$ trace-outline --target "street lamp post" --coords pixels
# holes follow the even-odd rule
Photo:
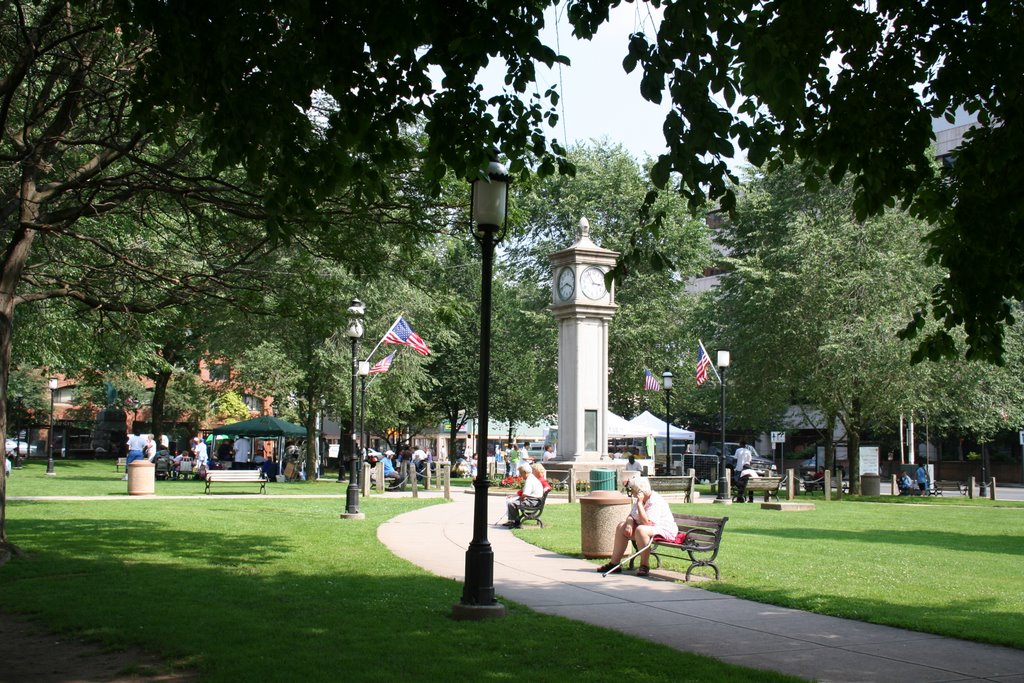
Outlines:
[[[348,309],[349,323],[345,333],[351,340],[351,385],[350,402],[351,410],[350,429],[351,437],[348,451],[350,467],[349,482],[346,491],[346,512],[342,514],[342,518],[353,519],[364,519],[365,515],[359,511],[359,484],[358,461],[356,449],[357,430],[356,411],[357,373],[359,365],[357,359],[358,341],[364,334],[363,319],[365,308],[362,302],[357,298],[353,298]],[[343,468],[339,466],[339,477]]]
[[[57,378],[50,378],[48,382],[50,393],[50,402],[49,423],[47,441],[47,449],[48,455],[46,475],[55,476],[53,453],[53,428],[54,400],[55,392],[58,387],[59,382]]]
[[[729,350],[717,350],[717,366],[719,370],[721,389],[721,403],[720,412],[721,436],[719,462],[719,476],[717,488],[717,494],[714,502],[720,504],[731,504],[731,499],[726,495],[727,481],[725,472],[726,448],[726,417],[725,408],[726,386],[725,382],[726,370],[729,366],[731,361]]]
[[[474,482],[474,512],[473,537],[466,551],[465,582],[461,601],[453,607],[452,618],[462,620],[475,620],[505,616],[505,606],[496,601],[493,578],[494,555],[487,537],[487,492],[489,485],[486,462],[489,419],[489,385],[493,262],[496,246],[504,236],[507,216],[507,197],[510,178],[505,167],[498,162],[495,152],[487,169],[487,176],[472,180],[471,207],[471,219],[474,237],[481,247],[482,259],[478,395],[477,476]]]
[[[370,368],[369,361],[360,361],[358,365],[358,374],[360,378],[360,428],[359,426],[361,460],[365,458],[368,452],[367,438],[365,428],[365,408],[367,379]]]
[[[988,472],[989,468],[987,443],[982,443],[981,466],[981,480],[979,484],[979,497],[984,498],[988,497],[988,482],[989,476]]]
[[[670,405],[670,398],[673,379],[673,375],[670,370],[666,368],[663,373],[663,384],[665,392],[666,410],[666,475],[671,475],[671,428]]]

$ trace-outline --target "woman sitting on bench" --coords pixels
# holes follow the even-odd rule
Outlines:
[[[633,506],[628,517],[616,527],[612,556],[608,562],[597,570],[603,574],[613,569],[617,572],[621,571],[620,562],[631,539],[638,548],[647,547],[654,535],[674,539],[679,531],[668,503],[659,493],[652,491],[649,479],[645,477],[635,477],[628,482],[628,492],[634,499]],[[637,576],[647,576],[649,572],[649,549],[641,554]]]

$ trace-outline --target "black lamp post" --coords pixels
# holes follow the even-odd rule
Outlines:
[[[360,378],[360,425],[359,429],[360,441],[360,453],[361,461],[365,459],[368,452],[368,441],[365,429],[365,413],[366,393],[367,379],[370,368],[369,361],[360,361],[358,365],[358,374]]]
[[[351,438],[348,453],[350,466],[349,481],[346,491],[346,512],[342,514],[342,518],[355,519],[364,519],[365,515],[359,511],[359,482],[358,461],[356,449],[357,430],[356,411],[357,373],[358,369],[357,353],[358,341],[364,334],[363,319],[365,308],[362,302],[357,298],[353,298],[348,309],[349,323],[345,333],[351,340],[352,363],[351,368],[351,391],[350,395],[351,417],[350,424]],[[339,467],[339,479],[343,468]]]
[[[55,476],[53,453],[53,434],[54,396],[59,383],[58,378],[50,378],[48,382],[50,393],[50,401],[49,424],[47,442],[47,449],[48,455],[46,475]]]
[[[671,428],[670,405],[670,398],[672,386],[673,376],[670,370],[666,368],[663,373],[663,384],[665,392],[666,410],[666,468],[665,475],[672,475],[671,468],[672,461],[671,454]]]
[[[979,497],[984,498],[988,497],[988,482],[989,476],[988,472],[989,468],[987,443],[982,443],[981,466],[981,480],[979,484]]]
[[[466,577],[461,601],[453,607],[452,617],[456,619],[473,620],[505,616],[505,606],[496,601],[493,580],[494,557],[487,535],[487,493],[489,485],[486,463],[489,419],[489,385],[493,264],[495,248],[504,236],[507,216],[507,197],[510,178],[505,167],[498,162],[495,153],[487,169],[487,175],[472,181],[471,212],[474,239],[481,245],[482,259],[478,396],[477,476],[474,482],[474,512],[473,537],[466,551]]]
[[[721,405],[720,409],[721,437],[719,461],[719,477],[715,502],[721,504],[731,504],[731,499],[726,495],[727,483],[725,471],[726,451],[726,417],[725,408],[726,386],[725,382],[726,370],[730,364],[731,359],[729,350],[717,350],[717,366],[719,370],[721,389]]]

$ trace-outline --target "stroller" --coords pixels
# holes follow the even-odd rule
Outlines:
[[[155,478],[158,480],[167,480],[171,478],[173,474],[173,461],[169,455],[165,454],[161,454],[156,456],[154,460],[155,470]]]

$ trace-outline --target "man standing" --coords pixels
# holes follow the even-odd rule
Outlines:
[[[248,438],[241,437],[235,440],[234,447],[234,462],[233,469],[248,469],[250,449],[250,444]]]
[[[208,451],[205,443],[198,434],[192,441],[192,451],[195,457],[197,469],[200,466],[208,463]]]
[[[529,452],[525,442],[520,444],[519,451],[520,462],[528,462],[530,459]]]
[[[924,464],[920,464],[915,472],[918,486],[920,492],[919,495],[927,495],[928,489],[928,473]]]
[[[752,460],[752,454],[745,441],[741,440],[739,448],[736,449],[735,454],[735,461],[734,472],[737,474],[745,470]]]
[[[519,452],[513,443],[507,449],[505,457],[506,463],[507,476],[512,476],[518,473],[519,456]]]
[[[142,460],[145,456],[146,438],[140,434],[138,427],[133,425],[133,433],[127,437],[127,443],[128,453],[126,459],[126,466],[136,460]],[[128,480],[127,467],[126,468],[126,473],[123,479]]]

